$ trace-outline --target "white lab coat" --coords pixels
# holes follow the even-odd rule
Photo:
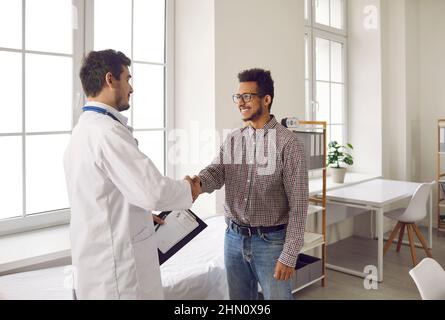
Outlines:
[[[71,208],[71,248],[74,277],[74,285],[78,299],[163,299],[163,295],[158,258],[157,245],[151,210],[174,210],[190,208],[192,204],[191,190],[188,181],[178,181],[162,176],[149,158],[139,151],[130,128],[126,126],[127,119],[116,110],[100,103],[88,103],[89,106],[96,106],[106,109],[118,118],[119,122],[106,115],[89,111],[82,114],[74,130],[64,157],[65,173]]]

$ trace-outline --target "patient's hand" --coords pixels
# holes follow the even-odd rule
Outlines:
[[[199,176],[194,175],[192,178],[193,183],[198,184],[202,189],[202,186],[201,181]],[[201,192],[202,194],[202,190],[201,188]]]
[[[279,281],[288,281],[292,276],[295,271],[295,268],[291,267],[288,266],[283,264],[279,261],[277,261],[277,262],[274,274],[274,278]]]
[[[198,179],[195,179],[196,175],[193,180],[190,176],[186,176],[184,179],[188,181],[190,183],[192,192],[192,196],[193,202],[195,201],[202,192],[199,176]]]
[[[192,179],[193,183],[196,187],[197,193],[196,197],[197,199],[199,195],[203,193],[202,190],[202,186],[201,181],[199,177],[199,176],[194,175],[196,176],[193,176]]]

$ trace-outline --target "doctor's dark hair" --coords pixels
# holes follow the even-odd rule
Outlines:
[[[120,80],[120,76],[123,71],[123,66],[131,66],[131,61],[124,53],[110,49],[109,50],[97,51],[92,51],[84,58],[80,72],[80,77],[83,89],[87,97],[96,97],[102,90],[106,82],[104,78],[109,71],[117,80]]]
[[[259,68],[252,68],[254,69],[244,70],[238,74],[238,78],[239,82],[256,82],[258,87],[259,94],[261,98],[267,96],[267,95],[271,96],[271,102],[269,106],[269,112],[271,109],[274,98],[274,82],[269,71],[264,70]]]

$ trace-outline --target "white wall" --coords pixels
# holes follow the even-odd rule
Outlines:
[[[444,79],[445,71],[445,42],[443,41],[445,29],[445,1],[441,0],[420,0],[420,42],[419,49],[420,67],[419,71],[420,99],[419,107],[420,113],[420,143],[417,147],[421,156],[421,170],[420,177],[422,181],[431,181],[435,178],[436,174],[437,130],[437,122],[438,118],[445,119],[445,83]]]
[[[384,124],[383,128],[384,142],[384,174],[386,178],[423,182],[428,182],[434,180],[436,175],[437,139],[437,119],[445,117],[445,94],[442,76],[445,72],[445,43],[439,39],[444,39],[445,23],[443,19],[445,15],[445,1],[439,0],[384,0],[386,16],[383,20],[383,55],[384,59],[383,76],[383,87],[384,97],[383,102]],[[434,193],[434,202],[436,197]]]
[[[176,153],[169,159],[176,159],[181,162],[175,166],[175,177],[179,179],[187,175],[197,174],[202,168],[210,162],[215,149],[215,143],[206,138],[201,132],[205,130],[213,132],[215,127],[215,67],[214,2],[207,0],[188,0],[186,1],[175,1],[175,127],[183,131],[184,137],[176,142]],[[215,195],[200,198],[195,204],[193,208],[203,216],[213,215],[215,211],[214,205]],[[213,147],[209,153],[204,151],[209,149],[209,145]]]
[[[406,85],[406,58],[405,23],[406,19],[405,8],[405,0],[384,0],[382,3],[382,58],[383,118],[383,156],[384,160],[383,167],[383,173],[385,178],[400,180],[406,180],[407,163],[406,158],[407,139],[406,134],[407,130]]]
[[[383,41],[384,47],[383,89],[384,93],[384,154],[385,162],[384,171],[385,177],[393,179],[402,179],[422,182],[433,181],[436,175],[437,119],[445,117],[445,94],[442,76],[445,72],[445,43],[439,39],[444,38],[445,23],[443,19],[445,15],[445,1],[439,0],[385,0],[384,3],[387,10],[387,14],[384,20],[383,33],[385,37]]]
[[[420,62],[419,73],[419,98],[420,138],[419,144],[413,146],[420,154],[421,159],[420,168],[420,177],[421,181],[431,181],[435,179],[437,172],[437,119],[445,119],[445,83],[444,79],[445,71],[445,42],[443,41],[445,29],[445,1],[441,0],[419,0],[420,4],[419,25],[420,25],[419,42],[419,58]],[[445,172],[445,164],[442,162],[442,172]],[[434,204],[436,200],[436,195],[434,194]]]
[[[406,151],[407,157],[407,174],[408,180],[415,181],[420,181],[421,156],[419,148],[420,142],[420,115],[421,111],[420,104],[420,83],[419,79],[420,71],[420,45],[420,18],[419,14],[420,10],[420,4],[424,0],[407,0],[406,5],[406,53],[406,69],[407,115],[407,147]]]
[[[380,7],[380,0],[353,0],[348,2],[348,49],[349,72],[348,76],[349,84],[349,139],[354,148],[355,165],[351,169],[356,172],[375,174],[382,174],[382,87],[381,48]],[[364,11],[367,6],[374,6],[376,10],[377,27],[369,29],[365,28],[365,23],[368,16]]]
[[[418,148],[420,132],[419,116],[419,0],[386,0],[382,2],[384,8],[382,22],[383,82],[383,136],[385,137],[383,145],[384,158],[383,171],[386,178],[399,180],[418,181],[420,173],[420,154]]]
[[[436,175],[437,139],[437,119],[445,117],[445,95],[442,76],[445,72],[445,43],[438,39],[443,39],[445,27],[443,19],[445,12],[445,2],[440,0],[385,0],[385,4],[388,9],[383,31],[386,36],[384,42],[384,59],[385,63],[383,80],[384,94],[384,158],[387,159],[384,168],[385,177],[392,179],[397,179],[421,182],[428,182],[434,180]],[[435,193],[433,197],[435,203],[436,199]]]

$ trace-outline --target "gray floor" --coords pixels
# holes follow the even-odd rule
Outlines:
[[[302,300],[347,300],[351,299],[358,300],[414,300],[421,299],[418,291],[408,272],[412,268],[412,264],[409,246],[403,245],[399,253],[396,252],[396,244],[394,243],[384,258],[384,281],[378,284],[378,289],[365,290],[364,279],[328,269],[327,274],[326,286],[323,288],[320,282],[304,289],[294,294],[295,299]],[[356,237],[352,237],[327,247],[327,254],[329,263],[344,267],[358,270],[362,272],[366,265],[377,265],[377,241]],[[440,237],[435,230],[433,233],[433,257],[443,266],[445,266],[445,233],[441,232]],[[426,255],[423,249],[417,248],[416,250],[418,262],[420,262]],[[427,234],[426,230],[422,229],[422,233],[426,236]]]

